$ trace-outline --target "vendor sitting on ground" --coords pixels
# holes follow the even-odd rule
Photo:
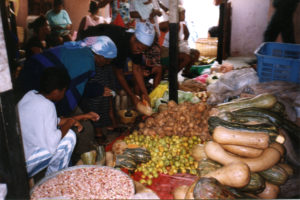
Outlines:
[[[154,39],[155,33],[154,29],[152,24],[148,23],[137,23],[135,33],[131,33],[126,31],[126,29],[121,27],[110,24],[101,24],[93,27],[89,27],[83,34],[85,37],[92,36],[96,36],[105,35],[111,38],[116,45],[118,50],[116,59],[113,60],[114,70],[116,74],[118,80],[120,84],[124,89],[130,97],[135,106],[137,105],[140,100],[137,96],[132,90],[129,86],[125,78],[124,73],[124,68],[127,62],[127,58],[131,58],[133,65],[133,74],[135,82],[135,85],[137,85],[142,93],[141,98],[147,100],[149,103],[150,101],[148,94],[144,81],[143,71],[141,66],[143,61],[143,54],[152,44]]]
[[[26,42],[25,47],[26,54],[26,58],[28,58],[35,54],[37,54],[43,52],[43,50],[50,48],[52,45],[50,35],[51,32],[49,24],[45,16],[41,15],[31,23],[28,26],[29,29],[33,29],[33,36]]]
[[[49,22],[51,29],[52,33],[52,37],[55,38],[56,44],[57,45],[61,44],[66,41],[70,41],[72,40],[71,31],[72,27],[72,23],[68,14],[66,10],[63,9],[63,0],[54,0],[53,5],[53,9],[49,10],[46,14],[46,17]]]
[[[51,67],[45,69],[40,79],[40,88],[38,91],[34,90],[27,92],[19,102],[18,107],[19,116],[23,142],[28,175],[30,178],[47,167],[46,176],[65,168],[68,167],[71,156],[76,143],[76,134],[70,129],[75,126],[79,132],[83,129],[78,120],[87,120],[89,119],[95,121],[99,120],[99,115],[93,112],[68,118],[58,118],[54,102],[60,101],[64,96],[70,82],[70,78],[67,71],[65,69],[57,67]]]

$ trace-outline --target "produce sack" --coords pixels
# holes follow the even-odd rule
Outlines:
[[[207,88],[207,92],[210,93],[210,97],[209,97],[207,102],[210,104],[216,104],[223,103],[225,99],[228,99],[228,97],[236,96],[240,94],[243,90],[245,87],[256,84],[260,81],[259,80],[257,74],[255,70],[251,68],[242,68],[244,69],[233,70],[224,74],[214,83],[210,84]]]

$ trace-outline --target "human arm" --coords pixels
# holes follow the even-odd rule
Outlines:
[[[152,0],[147,0],[149,1],[144,2],[145,5],[152,3]]]
[[[141,19],[141,18],[140,14],[136,11],[130,11],[130,17],[132,18],[136,18]]]
[[[78,121],[85,120],[83,121],[88,120],[97,121],[101,118],[100,117],[97,113],[93,112],[89,112],[89,113],[82,114],[74,116],[72,118]]]
[[[72,23],[70,18],[67,12],[68,11],[63,10],[64,12],[64,18],[66,22],[66,26],[63,28],[66,30],[71,30],[72,28]]]
[[[58,125],[60,128],[62,134],[62,138],[66,135],[70,128],[75,127],[77,127],[79,133],[80,132],[81,132],[83,128],[83,127],[78,121],[73,118],[61,118],[61,119]]]
[[[86,22],[86,17],[83,17],[79,25],[77,37],[79,40],[82,39],[83,39],[81,35],[84,30],[84,29]]]
[[[169,21],[164,21],[159,23],[159,27],[160,31],[164,32],[168,32],[169,30]]]
[[[186,25],[187,24],[183,24],[183,30],[184,36],[184,40],[188,40],[190,34],[188,29]]]
[[[139,100],[130,88],[129,85],[128,85],[124,75],[123,70],[116,67],[114,67],[114,71],[119,82],[122,87],[125,91],[130,97],[133,102],[134,105],[136,106],[139,101]]]
[[[158,2],[159,6],[166,12],[167,12],[170,10],[165,6],[159,1]]]
[[[105,7],[105,6],[113,1],[114,0],[99,0],[98,3],[99,1],[98,7],[101,8]]]
[[[143,99],[144,99],[150,103],[150,98],[149,98],[147,90],[145,85],[143,73],[143,70],[141,66],[142,65],[136,64],[133,63],[133,74],[138,86],[140,89],[142,93]]]
[[[36,47],[31,47],[31,50],[33,54],[37,54],[42,53],[43,49],[42,51],[42,48],[38,47],[34,46]]]

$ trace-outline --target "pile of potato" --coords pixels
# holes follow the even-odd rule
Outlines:
[[[173,101],[169,101],[165,109],[156,114],[149,117],[146,121],[139,124],[139,134],[154,136],[154,135],[158,135],[162,137],[175,135],[182,136],[199,136],[202,141],[207,141],[210,137],[208,129],[208,124],[207,120],[209,116],[209,111],[210,107],[205,103],[202,102],[194,104],[189,102],[185,102],[178,105]]]

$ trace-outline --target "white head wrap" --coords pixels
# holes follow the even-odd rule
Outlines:
[[[88,37],[83,40],[82,46],[88,46],[95,54],[100,55],[101,55],[106,58],[112,59],[116,57],[117,55],[117,48],[115,44],[109,37],[105,36],[96,36],[92,37]]]
[[[142,23],[144,22],[138,22],[136,25],[135,35],[138,41],[147,46],[151,46],[154,40],[155,32],[154,28],[152,24],[148,22]]]

